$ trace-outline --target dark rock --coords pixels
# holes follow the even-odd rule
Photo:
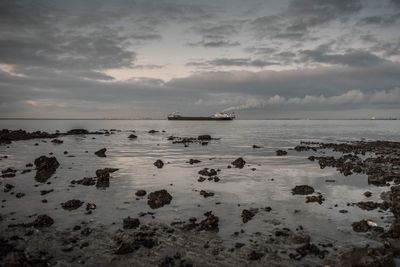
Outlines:
[[[212,192],[208,192],[204,190],[201,190],[200,192],[200,196],[201,195],[205,198],[210,197],[216,195]]]
[[[360,208],[364,210],[369,210],[367,211],[373,210],[379,208],[383,210],[387,210],[389,207],[390,206],[388,202],[385,202],[387,201],[381,203],[370,201],[367,201],[363,202],[359,202],[355,204]]]
[[[17,198],[21,198],[25,196],[25,194],[23,193],[18,193],[15,195]]]
[[[147,132],[151,134],[152,134],[160,132],[157,130],[151,130]]]
[[[243,223],[247,223],[249,221],[258,213],[258,209],[252,208],[250,209],[245,209],[243,210],[241,215]]]
[[[160,169],[161,168],[165,165],[164,164],[162,160],[158,159],[157,161],[153,163],[153,165]]]
[[[107,150],[106,148],[103,148],[99,150],[94,153],[96,155],[99,157],[106,157],[106,154],[105,154]]]
[[[66,134],[69,135],[86,135],[90,133],[88,130],[84,129],[73,129],[69,130]]]
[[[383,228],[376,226],[376,224],[370,221],[366,220],[362,220],[358,222],[353,222],[352,225],[354,231],[357,232],[365,232],[373,230],[378,231],[383,231]]]
[[[4,187],[4,192],[6,192],[6,193],[10,191],[14,188],[14,185],[9,184],[5,184]]]
[[[82,206],[82,205],[84,202],[77,199],[73,199],[68,201],[67,202],[61,203],[61,205],[63,209],[71,211],[77,209]]]
[[[137,228],[140,224],[140,223],[139,219],[135,218],[128,217],[123,219],[123,228],[126,229],[133,229]]]
[[[79,180],[74,180],[70,182],[73,184],[80,184],[86,186],[91,186],[96,184],[96,180],[94,178],[90,177],[84,177],[83,179]]]
[[[64,142],[62,140],[58,139],[53,139],[51,142],[54,144],[61,144]]]
[[[241,157],[237,159],[230,163],[237,168],[241,168],[239,169],[243,168],[246,163],[246,161]]]
[[[283,150],[277,150],[276,153],[277,156],[283,156],[287,155],[287,151]]]
[[[321,203],[325,200],[324,197],[320,194],[316,196],[314,195],[310,196],[306,196],[306,203],[316,202],[320,204],[323,204]]]
[[[135,134],[131,134],[127,137],[130,139],[136,139],[137,137]]]
[[[218,224],[219,220],[219,219],[217,216],[213,215],[211,211],[204,213],[204,216],[206,216],[206,218],[200,222],[198,230],[200,231],[204,230],[205,231],[218,232],[219,230]]]
[[[51,190],[41,190],[40,193],[41,195],[45,195],[54,191],[54,189],[49,189]]]
[[[206,180],[206,178],[204,177],[199,177],[198,182],[202,182]]]
[[[102,168],[104,169],[100,169],[96,170],[96,171],[97,180],[96,187],[100,188],[104,188],[109,187],[110,181],[110,173],[117,171],[119,170],[115,168]]]
[[[197,139],[201,141],[208,141],[212,140],[211,136],[209,135],[199,135]]]
[[[195,164],[199,163],[202,161],[195,159],[191,159],[187,162],[192,165]]]
[[[36,159],[35,159],[34,163],[37,171],[35,176],[35,180],[39,182],[44,183],[55,173],[57,169],[60,165],[56,158],[54,157],[53,157],[42,156]]]
[[[95,210],[97,207],[97,205],[93,203],[87,203],[86,206],[86,211],[88,211]]]
[[[123,255],[131,253],[138,249],[138,247],[134,246],[132,243],[128,242],[123,242],[117,249],[115,252],[115,254],[119,255]]]
[[[370,191],[366,191],[365,193],[364,191],[364,196],[369,198],[370,196],[371,198],[372,194]]]
[[[40,228],[49,227],[54,224],[54,220],[49,216],[45,214],[41,215],[40,215],[33,221],[32,225],[37,228]]]
[[[148,204],[152,209],[156,209],[164,206],[165,205],[169,205],[172,200],[172,196],[164,189],[156,191],[150,193],[148,196]]]
[[[139,190],[134,194],[137,196],[144,196],[148,193],[144,190]]]
[[[302,195],[306,195],[314,193],[314,188],[310,186],[306,185],[297,185],[299,186],[295,186],[292,190],[292,194],[296,195],[297,194]]]
[[[204,176],[210,176],[208,177],[214,176],[218,174],[216,170],[215,169],[211,169],[205,168],[201,170],[197,173]]]
[[[252,251],[248,254],[247,259],[247,260],[252,261],[260,260],[263,256],[264,257],[265,254],[260,252]]]
[[[253,145],[252,148],[255,149],[262,148],[262,147],[257,145]]]

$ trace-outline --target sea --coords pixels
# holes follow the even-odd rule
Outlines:
[[[128,216],[137,218],[140,213],[151,212],[139,219],[148,222],[169,223],[194,217],[201,219],[206,211],[211,211],[219,217],[219,235],[226,242],[240,241],[240,237],[234,237],[235,232],[242,230],[246,233],[272,233],[278,228],[296,229],[300,226],[311,235],[312,241],[330,243],[340,247],[368,244],[375,244],[366,235],[355,233],[351,226],[352,222],[368,219],[387,229],[393,217],[390,211],[365,211],[351,204],[360,201],[381,201],[380,195],[389,188],[369,185],[365,174],[356,174],[345,177],[332,168],[321,169],[317,162],[308,161],[308,157],[316,152],[298,152],[292,149],[302,141],[331,142],[343,142],[359,140],[385,140],[400,141],[400,121],[382,120],[255,120],[207,121],[127,120],[0,120],[0,129],[23,129],[29,131],[65,132],[71,129],[82,128],[92,131],[116,129],[112,135],[65,136],[60,138],[64,143],[56,145],[45,139],[38,139],[13,142],[9,145],[0,145],[0,169],[12,167],[22,171],[39,156],[53,154],[60,163],[60,167],[52,178],[43,184],[34,180],[35,171],[10,178],[0,178],[3,185],[7,183],[15,185],[14,192],[26,194],[21,198],[1,192],[2,205],[0,213],[5,214],[10,222],[26,221],[34,214],[47,214],[53,217],[59,229],[69,229],[84,220],[106,227],[112,231],[121,228],[122,219]],[[110,187],[98,190],[95,186],[72,185],[70,181],[95,176],[95,170],[106,167],[119,168],[111,176]],[[165,188],[173,197],[171,204],[152,210],[147,203],[147,198],[134,196],[137,190],[144,190],[148,193]],[[295,185],[310,185],[326,199],[323,203],[305,203],[305,196],[293,195],[291,190]],[[206,133],[219,140],[210,141],[208,145],[190,144],[186,147],[182,144],[174,144],[168,140],[168,136],[195,137]],[[60,204],[71,199],[78,199],[88,203],[95,203],[97,207],[91,215],[85,215],[85,207],[72,211],[63,210]],[[219,182],[210,181],[198,182],[198,171],[204,168],[219,169]],[[241,211],[251,208],[261,209],[250,222],[242,223]],[[232,161],[242,156],[247,164],[243,169],[228,168]],[[98,157],[93,153],[102,148],[107,148],[105,159]],[[214,192],[214,196],[206,198],[199,194],[200,190]],[[159,158],[166,164],[160,169],[156,168],[153,164]],[[277,149],[285,150],[289,153],[285,156],[276,156]],[[191,165],[186,162],[190,159],[199,159],[200,163]],[[50,189],[55,191],[43,196],[40,191]],[[372,192],[372,197],[367,198],[362,194],[366,191]],[[127,138],[133,133],[139,137],[133,140]],[[154,134],[147,133],[152,129],[160,131]],[[264,207],[271,207],[271,212],[263,211]],[[261,146],[254,150],[253,145]],[[339,210],[349,211],[342,214]]]

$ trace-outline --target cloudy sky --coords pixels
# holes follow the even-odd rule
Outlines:
[[[234,111],[241,118],[343,118],[400,117],[400,0],[201,0],[120,0],[114,1],[0,0],[0,117],[64,118],[164,118],[168,113],[177,110],[184,114],[209,115],[221,110]]]

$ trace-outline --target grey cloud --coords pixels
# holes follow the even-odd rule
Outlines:
[[[279,65],[277,64],[279,63],[260,60],[254,60],[247,58],[218,58],[213,60],[200,62],[190,62],[186,64],[187,66],[204,67],[210,66],[227,67],[255,67],[262,68],[262,67],[274,65]]]
[[[386,61],[386,60],[376,55],[364,50],[358,49],[349,49],[343,53],[336,53],[332,52],[329,46],[325,45],[321,45],[313,50],[304,50],[300,51],[301,56],[305,62],[313,62],[331,64],[337,64],[350,66],[363,67],[375,65],[380,64]]]
[[[213,40],[215,41],[210,40],[206,41],[207,40],[201,40],[203,41],[192,43],[188,43],[189,46],[198,46],[214,48],[223,47],[238,46],[241,44],[238,42],[234,42],[223,40]]]

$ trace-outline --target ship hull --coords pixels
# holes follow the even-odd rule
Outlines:
[[[168,117],[168,120],[172,120],[193,121],[228,121],[233,120],[233,118],[225,117],[221,118],[207,117],[186,117],[180,116],[182,117]]]

